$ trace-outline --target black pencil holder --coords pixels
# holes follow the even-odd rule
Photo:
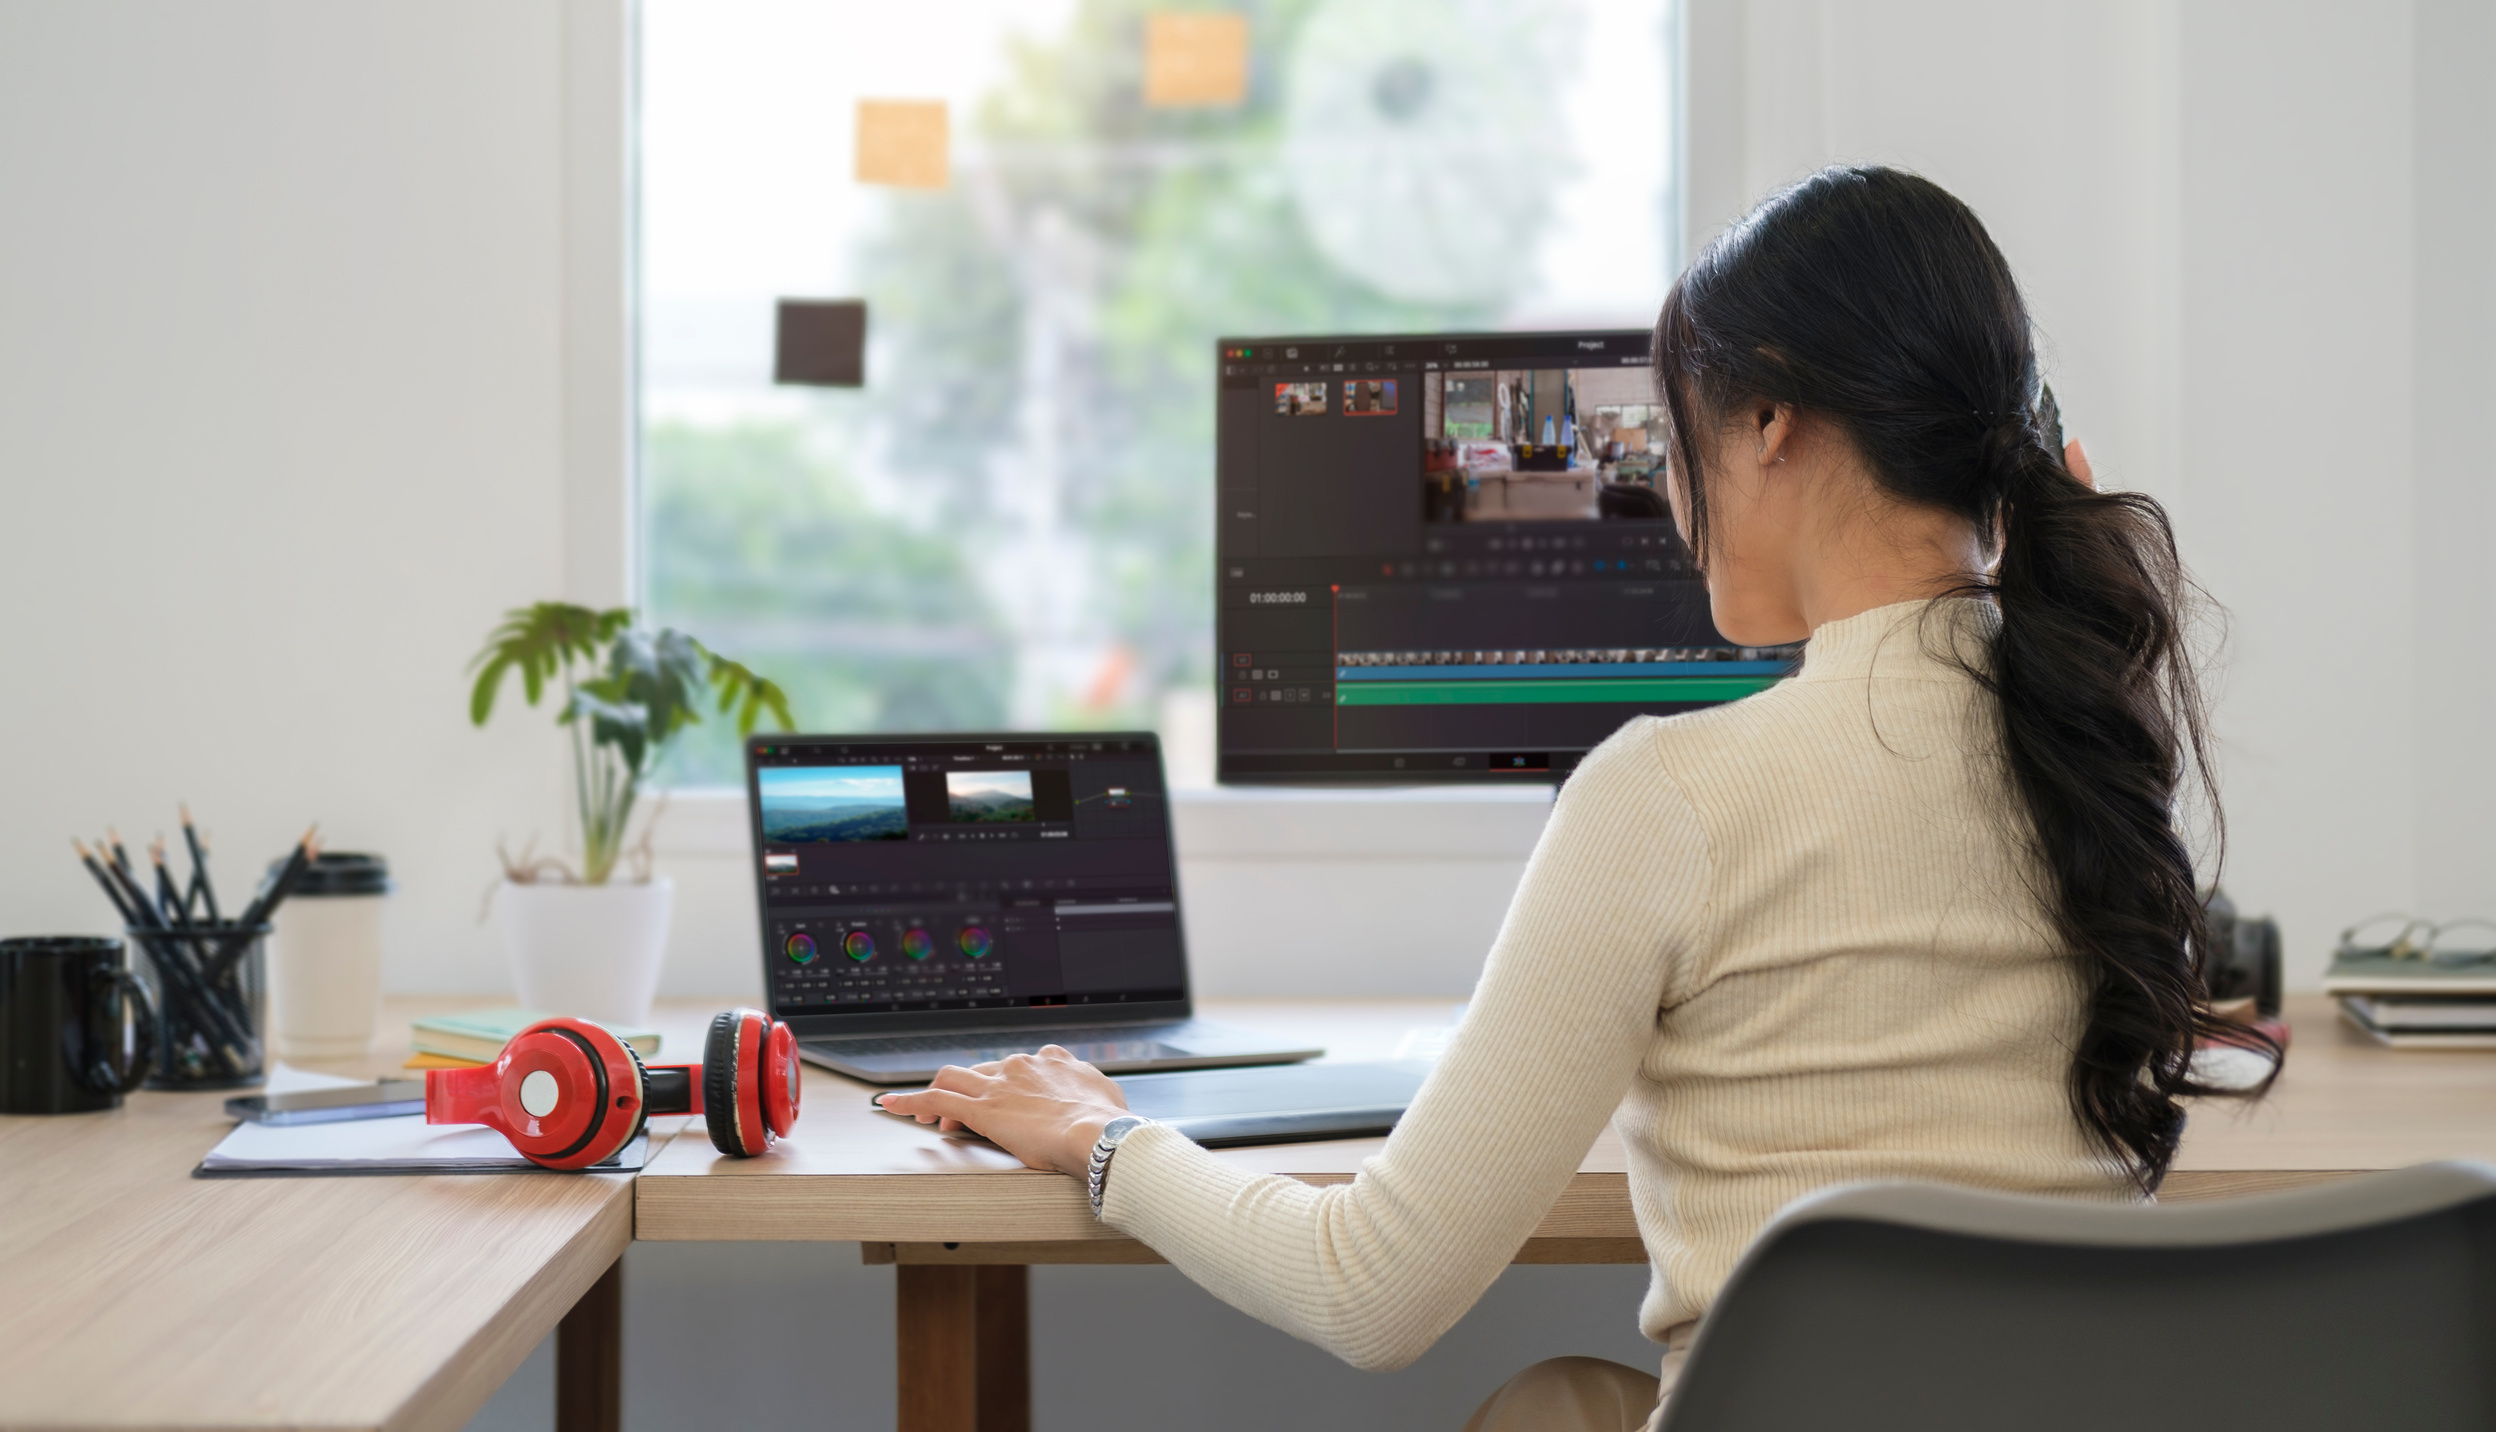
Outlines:
[[[265,1076],[266,978],[265,944],[271,926],[202,925],[184,929],[129,929],[129,942],[144,955],[159,1012],[156,1069],[147,1087],[172,1090],[210,1090],[260,1084]]]

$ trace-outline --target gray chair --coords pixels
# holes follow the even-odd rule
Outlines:
[[[1703,1323],[1661,1424],[1661,1432],[1975,1432],[2208,1432],[2231,1427],[2273,1432],[2383,1427],[2420,1432],[2496,1428],[2496,1167],[2445,1162],[2271,1195],[2175,1206],[2089,1205],[1915,1184],[1848,1185],[1797,1200],[1763,1231]]]

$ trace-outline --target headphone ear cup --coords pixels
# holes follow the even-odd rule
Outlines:
[[[629,1130],[611,1153],[620,1153],[645,1131],[648,1115],[649,1089],[648,1071],[644,1060],[630,1043],[620,1039],[617,1041],[631,1061],[637,1087],[635,1096],[634,1115]]]
[[[702,1067],[704,1116],[710,1140],[721,1153],[737,1157],[750,1156],[737,1135],[737,1046],[742,1010],[730,1010],[716,1015],[706,1036]]]
[[[487,1118],[531,1161],[548,1168],[575,1170],[599,1163],[627,1145],[646,1117],[647,1080],[636,1050],[592,1021],[558,1018],[536,1024],[516,1035],[495,1067],[500,1078],[511,1078],[514,1060],[530,1060],[524,1040],[543,1050],[549,1041],[560,1041],[578,1051],[578,1065],[563,1057],[534,1059],[545,1073],[554,1075],[561,1084],[552,1102],[558,1118],[564,1105],[588,1108],[578,1134],[560,1147],[549,1147],[563,1135],[538,1132],[533,1121],[523,1128],[499,1118]],[[519,1086],[518,1098],[525,1110],[528,1094],[525,1079]],[[572,1076],[556,1072],[570,1067]],[[619,1116],[628,1107],[630,1117]]]

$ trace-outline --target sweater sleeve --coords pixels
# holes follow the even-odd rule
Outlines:
[[[1105,1189],[1105,1216],[1226,1302],[1365,1369],[1396,1369],[1420,1356],[1479,1299],[1555,1202],[1627,1090],[1653,1034],[1669,974],[1703,940],[1712,863],[1697,816],[1659,763],[1649,722],[1637,721],[1590,755],[1566,783],[1513,901],[1461,1026],[1397,1129],[1351,1183],[1324,1187],[1238,1170],[1165,1127],[1139,1129],[1120,1148]]]

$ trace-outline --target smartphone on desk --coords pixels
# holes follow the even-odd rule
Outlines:
[[[371,1084],[229,1098],[224,1106],[228,1115],[241,1120],[274,1125],[311,1124],[421,1114],[425,1106],[425,1085],[419,1080],[389,1080]]]

